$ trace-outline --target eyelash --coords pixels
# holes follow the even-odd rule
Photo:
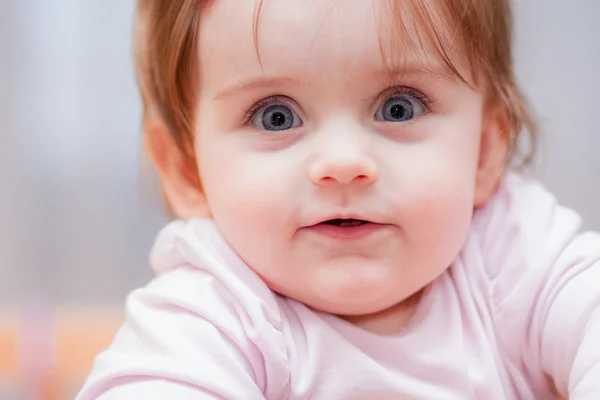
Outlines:
[[[404,95],[408,95],[412,97],[419,102],[420,102],[424,109],[424,114],[428,112],[433,104],[432,100],[420,91],[414,88],[402,86],[403,87],[393,87],[385,91],[379,96],[377,101],[378,107],[382,106],[388,99],[397,96]]]
[[[433,102],[432,100],[420,91],[411,87],[393,87],[383,92],[378,98],[377,102],[380,106],[388,99],[395,96],[404,95],[409,95],[421,103],[425,110],[424,114],[428,112]],[[248,124],[252,120],[256,113],[262,109],[272,105],[284,105],[293,108],[294,106],[290,100],[280,96],[272,96],[259,101],[250,107],[244,110],[244,124]]]
[[[248,124],[260,110],[269,106],[274,105],[284,105],[291,108],[294,108],[294,104],[289,100],[284,97],[278,96],[271,96],[273,97],[266,98],[256,103],[249,108],[244,110],[244,124]]]

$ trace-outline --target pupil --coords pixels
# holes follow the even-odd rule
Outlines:
[[[395,104],[397,105],[392,106],[390,110],[390,115],[395,119],[402,119],[405,115],[405,113],[406,109],[401,105]]]
[[[271,123],[276,127],[280,127],[284,125],[286,120],[286,116],[281,112],[274,112],[271,117]]]

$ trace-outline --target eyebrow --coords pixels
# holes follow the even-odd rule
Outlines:
[[[238,94],[242,92],[260,88],[278,89],[290,86],[305,86],[304,83],[296,79],[289,77],[261,77],[257,78],[253,78],[235,83],[217,93],[217,95],[212,99],[215,101]]]
[[[217,101],[248,91],[259,89],[279,89],[291,86],[302,87],[306,86],[306,82],[290,77],[258,77],[240,81],[231,85],[220,91],[214,96],[213,101]],[[403,76],[412,75],[420,75],[429,74],[442,79],[454,81],[458,79],[452,72],[440,65],[435,65],[431,67],[427,67],[422,65],[410,65],[404,68],[384,68],[376,71],[368,75],[370,78],[388,85],[395,84],[403,79]]]
[[[440,79],[451,81],[461,80],[453,72],[441,65],[437,64],[429,66],[422,64],[417,65],[410,65],[404,68],[400,68],[394,67],[381,69],[370,75],[374,79],[387,84],[392,84],[403,80],[403,76],[418,75],[430,75]]]

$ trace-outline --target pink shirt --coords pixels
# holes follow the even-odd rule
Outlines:
[[[295,301],[276,295],[245,265],[227,245],[211,220],[174,221],[158,237],[151,259],[157,276],[147,287],[134,291],[127,300],[127,319],[110,348],[97,357],[94,368],[77,399],[355,399],[553,399],[553,390],[573,400],[600,400],[600,234],[580,232],[580,219],[575,213],[558,205],[554,197],[536,183],[509,173],[495,197],[475,215],[469,237],[457,261],[428,288],[409,327],[399,335],[383,337],[364,331],[334,316],[316,312]]]

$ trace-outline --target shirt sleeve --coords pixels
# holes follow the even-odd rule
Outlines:
[[[94,368],[76,400],[167,399],[249,399],[282,398],[288,380],[286,355],[281,331],[274,324],[258,315],[250,315],[232,293],[210,274],[191,268],[179,268],[158,277],[148,286],[133,292],[128,298],[126,308],[126,321],[107,350],[96,358]]]
[[[497,197],[494,205],[482,215],[479,223],[488,227],[482,240],[493,290],[495,323],[500,342],[509,355],[513,368],[523,371],[528,383],[535,391],[549,396],[552,391],[569,400],[600,399],[600,235],[592,232],[582,232],[580,216],[568,209],[560,206],[554,197],[540,186],[513,178]]]
[[[542,367],[552,379],[558,392],[572,400],[587,400],[600,399],[600,234],[586,233],[580,235],[569,244],[556,261],[546,285],[545,295],[541,302],[539,324],[535,327],[541,338],[540,347]]]

